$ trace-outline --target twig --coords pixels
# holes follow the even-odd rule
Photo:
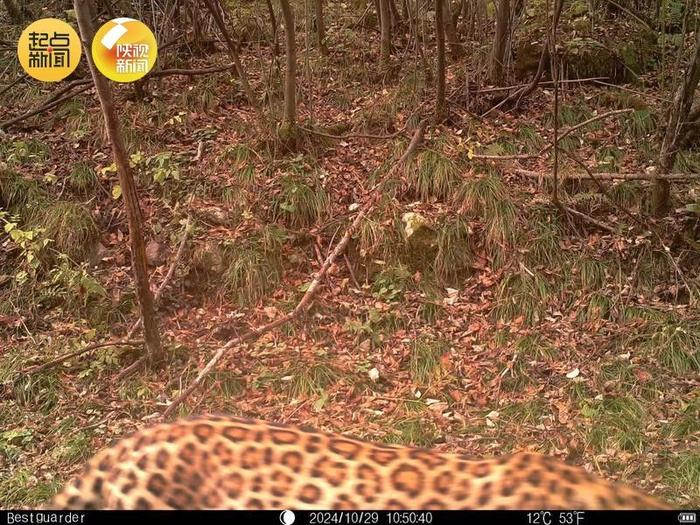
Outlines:
[[[345,262],[352,279],[357,289],[360,289],[361,287],[356,277],[353,269],[348,257],[347,258],[347,254],[343,254],[344,260]]]
[[[163,413],[162,418],[168,418],[177,407],[201,385],[204,379],[228,350],[244,342],[257,339],[266,333],[288,322],[296,317],[309,306],[328,270],[337,258],[345,249],[352,235],[379,198],[381,192],[377,191],[381,184],[401,166],[422,141],[427,123],[427,121],[423,121],[419,125],[409,145],[404,153],[384,177],[369,190],[369,200],[363,205],[339,242],[328,256],[310,284],[301,300],[292,311],[273,321],[264,325],[257,327],[246,333],[229,341],[218,349],[196,378],[168,407]]]
[[[631,173],[633,174],[611,173],[594,173],[595,178],[599,180],[653,180],[657,179],[677,181],[687,181],[700,179],[700,174],[685,174],[681,173],[665,174]],[[551,178],[551,174],[537,172],[518,168],[514,170],[514,173],[531,178]],[[563,178],[575,180],[591,178],[587,173],[577,173],[573,174],[566,174]]]
[[[93,350],[105,347],[114,346],[131,346],[135,347],[144,345],[144,340],[137,340],[133,341],[127,340],[120,340],[101,343],[96,343],[75,351],[64,354],[53,360],[43,364],[30,367],[24,370],[18,372],[18,374],[25,374],[36,373],[52,367],[72,358]]]

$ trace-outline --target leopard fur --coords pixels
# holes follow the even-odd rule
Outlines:
[[[402,446],[381,445],[290,426],[229,417],[208,417],[163,424],[143,430],[98,453],[78,476],[54,498],[49,508],[82,509],[404,509],[633,509],[666,508],[664,504],[630,487],[611,483],[549,457],[526,452],[489,459],[472,460],[465,456]]]

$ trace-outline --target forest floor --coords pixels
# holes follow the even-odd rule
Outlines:
[[[524,449],[554,455],[611,479],[628,481],[679,506],[700,506],[700,317],[687,292],[700,290],[698,256],[682,240],[698,221],[684,209],[699,186],[674,184],[675,208],[667,219],[651,220],[644,208],[649,185],[645,181],[605,182],[610,199],[588,181],[566,181],[560,188],[566,203],[599,223],[565,214],[550,202],[551,157],[536,154],[552,140],[551,91],[539,91],[519,110],[475,119],[458,89],[453,94],[449,124],[429,127],[423,147],[355,237],[346,257],[337,261],[309,311],[294,322],[228,352],[201,388],[179,407],[178,414],[228,413],[312,426],[374,441],[409,444],[485,457]],[[405,148],[419,114],[430,115],[433,93],[423,71],[412,66],[388,76],[371,71],[378,58],[344,34],[335,34],[330,58],[301,54],[300,111],[303,126],[334,134],[407,132],[392,139],[327,139],[308,133],[297,153],[286,152],[274,140],[261,136],[230,73],[151,81],[146,99],[135,102],[130,86],[116,87],[118,106],[141,191],[154,288],[163,280],[190,216],[187,250],[162,298],[158,316],[168,357],[166,368],[119,375],[136,358],[133,347],[105,347],[32,375],[22,371],[88,344],[123,337],[137,317],[127,242],[127,226],[98,104],[84,94],[9,131],[4,141],[0,203],[24,219],[24,230],[52,236],[55,249],[31,283],[2,280],[0,400],[0,501],[3,507],[34,506],[48,499],[93,452],[155,419],[192,380],[224,341],[287,313],[300,299],[313,275],[353,217],[353,205]],[[598,172],[641,173],[654,157],[654,130],[662,101],[609,86],[586,84],[567,87],[562,94],[561,125],[565,129],[608,111],[630,108],[632,112],[601,120],[566,137],[564,145]],[[283,74],[253,47],[242,52],[254,86],[278,106]],[[416,212],[430,225],[425,246],[407,240],[402,216]],[[21,108],[30,108],[49,87],[23,84],[13,88]],[[532,153],[531,160],[495,162],[472,156]],[[9,277],[18,250],[4,243],[0,261]],[[30,199],[41,199],[52,212],[30,222]],[[562,174],[581,173],[577,165],[563,157]],[[464,85],[457,67],[449,72],[449,86]],[[542,180],[523,176],[518,168],[542,173]],[[206,64],[227,61],[224,53],[207,57]],[[18,107],[6,106],[2,119],[19,113]],[[629,218],[621,208],[641,218],[642,225]]]

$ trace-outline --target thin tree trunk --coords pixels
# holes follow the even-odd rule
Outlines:
[[[443,0],[443,6],[442,8],[445,34],[450,47],[450,53],[453,59],[459,59],[462,55],[462,49],[457,34],[456,27],[456,23],[453,19],[450,9],[450,4],[449,0]]]
[[[271,0],[266,0],[266,2],[269,14],[273,32],[272,34],[273,42],[273,54],[276,59],[280,54],[277,34],[278,30],[277,21],[275,15],[273,6]]]
[[[248,81],[247,75],[243,67],[234,42],[227,29],[224,21],[219,11],[214,4],[212,0],[204,0],[207,8],[213,17],[227,44],[230,56],[233,62],[243,90],[250,105],[257,110],[259,107],[257,101]]]
[[[323,4],[324,0],[315,0],[315,16],[317,39],[320,53],[324,56],[328,54],[328,49],[325,40],[325,26],[323,10]]]
[[[508,48],[508,40],[510,32],[511,5],[510,0],[497,0],[496,5],[496,22],[494,42],[492,52],[490,74],[490,82],[496,85],[501,85],[504,79],[506,56],[506,52]]]
[[[17,25],[23,23],[23,17],[21,13],[15,4],[13,0],[3,0],[4,4],[9,16],[12,23]]]
[[[383,65],[387,65],[390,59],[392,39],[391,22],[391,16],[389,4],[389,0],[379,0],[380,12],[381,34],[381,61]]]
[[[157,319],[155,313],[152,294],[150,289],[148,271],[145,253],[145,245],[142,230],[142,218],[137,191],[129,163],[127,152],[121,134],[119,122],[114,108],[111,89],[107,80],[96,68],[90,53],[86,53],[93,80],[103,113],[107,131],[117,169],[128,220],[132,265],[135,276],[138,300],[140,307],[148,361],[153,365],[161,364],[163,357]],[[82,41],[89,42],[93,36],[90,0],[73,0]]]
[[[436,18],[437,62],[436,82],[437,86],[436,103],[436,118],[438,122],[444,121],[446,111],[445,90],[445,26],[444,22],[445,16],[444,10],[445,6],[444,0],[435,0]]]
[[[284,98],[284,122],[287,134],[292,136],[296,134],[297,122],[296,99],[296,53],[295,30],[294,15],[289,0],[280,0],[286,36],[286,53],[287,57],[286,64]]]
[[[681,79],[668,114],[666,128],[661,147],[658,164],[658,170],[660,174],[666,174],[671,172],[679,147],[680,133],[687,118],[691,113],[694,94],[700,80],[700,31],[697,31],[695,49],[691,61]],[[656,216],[665,215],[670,208],[671,203],[670,194],[670,181],[660,178],[655,180],[652,195],[652,210]]]

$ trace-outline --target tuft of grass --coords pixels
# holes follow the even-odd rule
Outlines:
[[[97,175],[93,168],[87,163],[76,163],[68,174],[68,185],[75,193],[84,196],[91,196],[95,189],[98,183]]]
[[[437,252],[434,262],[434,268],[436,277],[442,282],[447,283],[454,282],[471,265],[473,258],[471,247],[469,226],[467,222],[458,216],[440,228],[437,238]]]
[[[681,438],[700,435],[700,395],[693,398],[671,424],[669,433],[672,437]]]
[[[68,439],[60,443],[58,447],[54,448],[51,452],[52,457],[59,462],[69,465],[87,460],[90,456],[92,452],[91,440],[89,434],[83,431],[79,431]]]
[[[519,129],[517,136],[519,141],[524,145],[524,151],[528,153],[535,153],[541,150],[544,146],[544,141],[539,133],[531,126],[524,126]]]
[[[52,203],[41,212],[41,216],[36,219],[37,225],[45,229],[45,236],[53,241],[52,246],[61,253],[65,254],[73,260],[79,262],[87,260],[92,252],[99,238],[99,231],[88,209],[81,204],[69,201],[57,201]]]
[[[405,266],[401,264],[387,266],[383,269],[374,277],[372,285],[372,290],[374,297],[380,300],[388,302],[393,302],[401,300],[405,291],[412,285],[412,275]]]
[[[448,351],[449,346],[445,341],[439,340],[433,340],[426,337],[422,337],[413,343],[409,366],[412,378],[417,384],[426,385],[439,376],[441,369],[440,357]]]
[[[537,399],[533,399],[527,401],[515,403],[504,407],[499,410],[501,417],[511,423],[518,425],[528,424],[531,425],[537,424],[547,411],[547,405],[543,400]]]
[[[667,469],[665,470],[663,479],[676,489],[676,493],[684,493],[689,495],[696,501],[700,499],[700,453],[690,452],[676,455],[672,458]]]
[[[301,363],[292,367],[287,373],[287,377],[291,377],[289,389],[289,394],[291,398],[303,398],[318,395],[322,395],[326,388],[337,380],[339,376],[338,372],[327,363],[320,361],[312,364]]]
[[[500,176],[495,174],[490,174],[483,177],[478,177],[465,181],[457,194],[457,200],[461,210],[466,212],[472,217],[479,218],[484,221],[485,240],[488,246],[494,254],[495,258],[503,254],[513,242],[517,226],[515,206],[511,200]]]
[[[311,182],[294,175],[287,175],[282,178],[280,183],[281,187],[279,193],[273,197],[270,209],[273,220],[281,220],[290,227],[305,228],[313,225],[325,216],[329,207],[329,199],[325,191],[319,182]]]
[[[49,413],[59,400],[60,381],[57,376],[49,372],[22,376],[16,379],[13,385],[14,397],[18,405],[25,407],[30,410],[37,410],[44,414]]]
[[[268,293],[276,289],[281,279],[282,271],[278,258],[268,256],[265,251],[256,246],[238,247],[226,247],[224,259],[228,261],[228,265],[224,271],[222,278],[224,290],[231,294],[237,303],[242,306],[254,304]]]
[[[560,245],[563,235],[563,229],[558,217],[551,209],[544,207],[534,207],[530,212],[529,223],[532,227],[532,231],[524,233],[521,237],[520,242],[526,251],[525,261],[529,266],[538,267],[557,268],[561,263],[562,253]]]
[[[641,204],[645,193],[643,188],[639,181],[623,181],[609,188],[608,193],[615,202],[626,208],[638,208]]]
[[[0,154],[10,166],[20,166],[25,165],[40,164],[48,160],[52,154],[49,145],[37,139],[20,140],[10,141],[0,144]]]
[[[23,468],[0,478],[0,500],[7,504],[11,508],[19,508],[24,507],[31,508],[35,508],[49,500],[57,493],[64,481],[56,478],[48,480],[41,480],[37,478],[36,472],[28,468]]]
[[[540,274],[535,272],[529,273],[524,270],[520,272],[507,274],[500,283],[497,295],[497,301],[493,311],[496,320],[505,321],[510,321],[522,316],[526,325],[534,325],[543,317],[551,297],[551,292],[547,284],[547,280]]]
[[[411,161],[406,164],[405,173],[409,192],[424,201],[428,200],[432,197],[439,199],[445,199],[450,196],[453,188],[458,180],[458,167],[454,161],[441,152],[430,149],[419,152]]]
[[[38,208],[46,199],[46,195],[37,182],[26,178],[17,172],[7,169],[0,169],[0,205],[13,213],[17,213],[26,217],[29,210]]]
[[[700,370],[700,326],[683,323],[672,323],[663,326],[657,327],[655,333],[650,337],[645,345],[650,352],[657,353],[663,365],[672,370],[678,375]]]
[[[400,221],[396,207],[389,200],[383,200],[377,207],[375,213],[365,219],[358,228],[357,241],[357,248],[361,257],[368,259],[377,259],[384,261],[393,259],[398,255],[399,249],[403,245],[401,233]],[[379,220],[389,216],[389,220]]]
[[[579,312],[579,318],[587,321],[591,321],[599,319],[609,319],[613,303],[609,297],[603,293],[593,293],[591,296],[585,309]]]
[[[598,290],[606,283],[606,264],[602,261],[586,257],[580,259],[578,266],[578,270],[581,287],[586,290]]]
[[[594,401],[590,404],[585,403],[581,410],[583,416],[592,420],[592,427],[588,430],[587,440],[590,446],[601,453],[611,449],[615,449],[638,453],[642,453],[646,445],[644,433],[645,420],[647,412],[643,405],[635,398],[628,396],[608,397],[600,401]]]
[[[647,108],[638,109],[631,113],[625,114],[620,116],[623,132],[630,138],[636,140],[645,139],[655,131],[657,127],[657,117]]]
[[[558,353],[556,348],[543,336],[539,334],[529,334],[519,339],[516,344],[516,349],[520,356],[525,359],[551,361],[557,357]]]
[[[601,171],[617,173],[618,172],[625,154],[622,149],[614,146],[606,146],[598,149],[596,153],[596,158],[598,166],[598,170]]]
[[[439,436],[439,432],[436,426],[431,421],[426,421],[424,417],[416,416],[412,416],[395,422],[392,426],[395,432],[386,436],[383,440],[385,443],[407,445],[426,448],[434,445]]]

